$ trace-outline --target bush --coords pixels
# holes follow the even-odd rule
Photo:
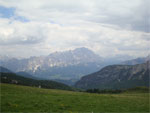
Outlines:
[[[114,94],[121,93],[124,91],[122,90],[116,90],[106,89],[102,90],[98,89],[87,89],[86,92],[91,93],[105,93],[106,95],[106,93],[110,94]]]

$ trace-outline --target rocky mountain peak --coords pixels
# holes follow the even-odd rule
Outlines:
[[[95,54],[92,50],[91,50],[87,48],[83,47],[81,48],[77,48],[73,50],[66,51],[60,52],[56,52],[52,53],[47,56],[36,57],[36,56],[24,59],[11,59],[8,61],[7,62],[3,62],[1,65],[16,72],[22,71],[27,72],[33,75],[42,77],[45,76],[50,78],[50,75],[56,75],[59,79],[61,74],[61,76],[63,76],[67,77],[65,78],[72,76],[77,76],[77,77],[82,75],[82,76],[87,73],[96,71],[99,66],[99,64],[102,60],[100,56]]]

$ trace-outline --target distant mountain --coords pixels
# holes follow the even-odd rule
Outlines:
[[[120,64],[122,62],[127,61],[131,59],[134,59],[135,57],[127,55],[117,55],[113,56],[108,56],[104,58],[105,62],[105,64],[109,65],[116,64]]]
[[[58,82],[47,80],[37,80],[29,78],[24,77],[17,75],[14,73],[6,73],[0,72],[0,82],[3,83],[15,84],[20,85],[30,86],[42,88],[55,89],[69,90],[73,90],[74,89],[64,84]]]
[[[148,62],[146,63],[134,65],[113,65],[107,66],[102,69],[99,71],[88,75],[81,78],[75,85],[76,87],[86,89],[94,88],[107,89],[115,89],[130,88],[138,86],[149,86],[150,78],[149,80],[150,74],[149,76],[150,68],[149,68],[150,66]]]
[[[150,61],[150,55],[149,55],[146,57],[138,58],[130,60],[125,61],[120,64],[132,65],[146,63],[144,62]]]
[[[73,81],[79,80],[82,76],[87,75],[91,73],[95,72],[99,70],[105,66],[115,64],[117,63],[118,64],[123,61],[127,59],[131,59],[132,58],[131,56],[127,56],[117,55],[115,57],[103,58],[96,54],[94,52],[87,48],[81,47],[83,48],[77,48],[73,50],[66,51],[60,52],[56,52],[52,53],[47,56],[43,56],[26,58],[23,59],[13,58],[6,56],[6,58],[1,56],[0,57],[0,65],[9,69],[16,73],[19,72],[29,73],[28,77],[31,75],[33,75],[29,78],[37,77],[36,78],[52,80],[56,79],[57,80],[66,81],[67,85],[68,83],[70,84],[69,80],[70,81],[72,82],[71,84],[74,84],[74,82],[71,81]],[[21,74],[19,75],[23,75],[25,74]]]
[[[0,67],[0,72],[7,73],[14,73],[12,71],[8,69],[1,66]]]
[[[101,57],[90,50],[86,48],[82,47],[84,48],[78,48],[74,50],[72,50],[61,52],[54,52],[47,56],[36,57],[32,57],[24,59],[19,59],[13,58],[6,61],[1,62],[1,66],[8,68],[15,72],[26,72],[36,77],[38,77],[48,79],[62,79],[66,80],[73,79],[78,79],[84,75],[87,74],[94,72],[98,70],[102,67],[105,66],[103,62],[104,62],[102,58]]]

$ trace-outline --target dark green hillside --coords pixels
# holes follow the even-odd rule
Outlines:
[[[7,83],[12,84],[23,85],[37,87],[43,88],[58,89],[68,90],[72,90],[72,88],[64,84],[58,82],[47,80],[38,80],[27,78],[17,75],[13,73],[0,73],[1,83]]]

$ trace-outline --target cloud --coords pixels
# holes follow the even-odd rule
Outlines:
[[[136,30],[141,31],[148,32],[148,28],[147,28],[149,24],[148,17],[150,16],[149,11],[149,0],[127,0],[123,1],[117,0],[110,1],[112,0],[60,0],[43,0],[45,1],[38,0],[34,0],[30,1],[30,5],[26,0],[19,0],[21,1],[13,0],[12,1],[2,0],[0,3],[0,4],[6,7],[15,8],[15,15],[19,17],[22,17],[28,19],[32,21],[41,21],[48,22],[52,21],[61,24],[65,24],[69,25],[74,23],[74,21],[82,20],[83,21],[87,20],[93,22],[101,23],[110,24],[116,25],[122,28],[130,30]]]
[[[96,10],[90,15],[89,16],[88,20],[91,21],[99,23],[103,23],[116,25],[122,28],[130,30],[141,31],[148,32],[149,21],[148,17],[150,16],[149,10],[150,10],[149,6],[150,2],[149,0],[134,0],[130,1],[126,0],[127,1],[112,0],[114,1],[107,0],[101,4],[102,1],[100,0],[99,1],[96,5]]]
[[[102,56],[109,56],[119,54],[127,54],[137,56],[143,56],[149,52],[150,34],[147,28],[149,24],[147,16],[149,16],[148,7],[148,0],[133,0],[131,1],[127,0],[123,1],[119,0],[63,0],[34,0],[30,1],[30,3],[25,0],[1,0],[0,3],[1,8],[10,13],[3,12],[1,15],[5,15],[5,18],[0,15],[0,48],[1,46],[0,53],[3,54],[8,54],[16,56],[20,56],[20,51],[25,51],[21,56],[44,55],[49,54],[50,52],[66,50],[84,46],[91,49]]]
[[[23,23],[19,21],[12,21],[8,19],[0,19],[0,45],[13,45],[32,44],[39,43],[43,40],[45,39],[43,38],[45,33],[44,32],[45,29],[42,28],[41,24],[32,22],[24,23]]]
[[[13,7],[8,8],[6,7],[0,6],[0,17],[3,18],[8,18],[12,20],[17,20],[23,22],[28,22],[29,20],[22,16],[19,16],[15,15],[16,9]]]

